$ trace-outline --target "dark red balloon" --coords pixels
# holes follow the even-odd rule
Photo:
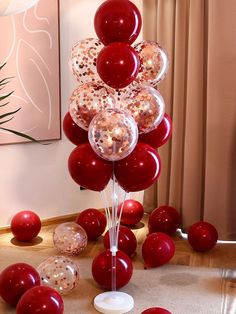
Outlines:
[[[215,227],[211,224],[207,222],[201,221],[199,221],[191,226],[188,231],[188,240],[190,244],[195,251],[203,252],[207,251],[211,249],[216,245],[218,238],[218,233]]]
[[[141,314],[172,314],[171,312],[163,308],[157,307],[152,307],[154,308],[150,308],[142,312]]]
[[[174,256],[175,250],[175,245],[172,239],[166,234],[158,232],[157,232],[149,235],[148,235],[143,244],[142,249],[142,255],[144,260],[145,266],[145,267],[149,268],[156,267],[160,266],[169,262],[172,257]]]
[[[122,226],[121,225],[119,229],[118,242],[118,249],[124,252],[129,256],[131,257],[135,252],[137,247],[137,242],[136,238],[134,234],[129,228]],[[107,249],[111,248],[110,247],[110,242],[109,231],[107,231],[103,239],[104,247]]]
[[[125,0],[108,0],[103,3],[98,9],[95,15],[94,24],[95,30],[97,35],[104,45],[114,42],[127,42],[128,44],[132,44],[138,36],[140,32],[142,24],[142,20],[141,15],[138,9],[132,2]]]
[[[160,147],[166,143],[170,138],[172,133],[172,121],[170,117],[165,113],[164,117],[162,121],[153,131],[146,133],[140,134],[139,137],[138,141],[141,142],[145,143],[151,146],[156,149]]]
[[[132,199],[129,199],[124,202],[121,219],[121,223],[125,225],[132,226],[140,222],[143,217],[144,213],[144,209],[142,204],[141,203],[137,201]],[[122,203],[118,208],[118,215],[120,212],[121,207],[122,209]]]
[[[85,188],[96,191],[101,191],[105,188],[109,181],[112,175],[113,168],[112,163],[101,158],[92,150],[91,145],[87,143],[79,146],[73,150],[69,157],[68,162],[68,166],[70,174],[76,183]]]
[[[180,215],[176,209],[170,206],[160,206],[160,207],[153,210],[149,217],[148,225],[149,231],[149,233],[160,232],[166,233],[167,234],[171,236],[175,234],[177,229],[180,227],[181,219]]]
[[[83,228],[86,232],[89,240],[96,240],[105,231],[106,225],[106,218],[104,214],[98,210],[96,209],[90,208],[81,212],[78,216],[76,220],[76,223],[83,227]]]
[[[56,291],[49,287],[43,286],[39,286],[33,288],[29,290],[23,295],[18,304],[16,310],[16,314],[64,314],[64,304],[62,299],[60,295]]]
[[[26,241],[24,242],[30,241],[36,237],[39,233],[41,229],[41,221],[38,215],[35,213],[31,211],[21,211],[16,214],[11,221],[11,230],[13,234],[18,241]]]
[[[123,189],[127,192],[132,192],[144,190],[153,184],[159,176],[161,168],[160,162],[160,158],[157,152],[153,148],[148,145],[144,143],[138,143],[136,147],[131,154],[127,157],[119,161],[115,162],[115,175],[118,182]]]
[[[125,43],[112,43],[102,49],[98,56],[97,61],[97,71],[101,79],[109,86],[115,89],[120,89],[125,87],[132,83],[136,77],[139,71],[140,63],[139,56],[137,53],[132,47]]]
[[[95,281],[104,289],[111,290],[112,286],[111,273],[112,275],[112,256],[110,250],[106,250],[98,255],[93,261],[92,266],[92,274]],[[133,268],[132,262],[128,256],[122,251],[117,251],[116,258],[116,288],[118,289],[126,285],[130,280],[132,276]]]
[[[63,129],[65,134],[70,141],[74,144],[78,146],[78,145],[89,142],[88,141],[88,132],[79,127],[72,119],[70,113],[68,112],[65,116],[63,122]]]
[[[10,305],[15,306],[18,302],[21,297],[25,292],[33,287],[40,285],[40,277],[36,269],[29,265],[25,263],[17,263],[9,266],[2,271],[0,275],[0,295],[4,301]]]

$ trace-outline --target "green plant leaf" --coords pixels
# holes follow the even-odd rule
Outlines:
[[[6,62],[0,66],[0,70],[2,70],[2,69],[6,64],[8,62]]]
[[[37,140],[30,136],[20,132],[10,129],[4,127],[0,127],[0,129],[14,134],[21,137],[25,138],[31,141],[36,142],[43,145],[48,145],[52,143],[43,143]]]
[[[8,119],[0,122],[0,125],[4,124],[12,120],[14,117],[12,117]]]
[[[8,103],[5,103],[1,105],[0,106],[1,107],[3,107],[9,104],[11,102],[6,102]]]
[[[17,110],[10,112],[0,115],[0,119],[2,119],[8,116],[16,113],[20,110],[22,109],[20,108],[17,109]]]
[[[8,84],[13,77],[9,77],[5,78],[1,80],[0,81],[0,86],[3,85]]]
[[[1,96],[0,97],[0,101],[1,101],[7,98],[13,94],[14,92],[13,91],[5,95]]]

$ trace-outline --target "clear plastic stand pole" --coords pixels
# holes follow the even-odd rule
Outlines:
[[[129,294],[117,291],[116,290],[116,255],[118,248],[118,238],[120,222],[122,212],[124,203],[126,196],[126,192],[122,202],[120,212],[118,218],[118,208],[119,204],[118,189],[118,185],[115,178],[114,173],[114,162],[113,164],[112,190],[111,192],[112,196],[112,212],[110,213],[109,205],[104,191],[101,192],[101,196],[103,200],[105,208],[108,226],[109,230],[110,244],[111,255],[112,261],[111,260],[112,272],[111,285],[112,291],[102,293],[96,296],[94,300],[94,305],[95,309],[101,313],[108,314],[121,314],[129,312],[134,306],[134,302],[133,298]]]

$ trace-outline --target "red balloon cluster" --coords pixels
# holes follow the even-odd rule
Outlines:
[[[188,231],[188,241],[192,247],[195,251],[203,252],[207,251],[211,249],[216,245],[218,238],[218,233],[215,227],[211,224],[207,222],[201,221],[199,221],[191,226]]]
[[[104,214],[98,210],[96,209],[91,208],[83,211],[79,214],[76,220],[76,223],[83,227],[83,228],[86,232],[89,240],[95,240],[102,235],[102,234],[105,230],[106,226],[106,218]]]
[[[35,213],[31,211],[21,211],[16,214],[11,221],[11,231],[15,237],[18,241],[27,242],[32,240],[37,236],[41,229],[41,221],[38,215]]]
[[[73,94],[73,110],[64,117],[63,128],[68,139],[78,146],[71,154],[68,161],[69,172],[76,183],[85,188],[96,191],[102,191],[106,186],[111,178],[113,168],[118,183],[127,192],[134,192],[144,190],[154,183],[160,174],[160,158],[155,149],[166,143],[172,133],[172,125],[170,117],[164,113],[165,105],[161,95],[152,95],[153,88],[145,88],[141,85],[146,83],[154,87],[165,75],[168,69],[168,58],[165,52],[158,43],[144,41],[132,47],[131,46],[140,33],[142,21],[138,8],[129,0],[106,0],[97,10],[94,20],[94,27],[99,39],[86,39],[77,43],[72,50],[70,64],[72,72],[80,84],[78,89]],[[120,124],[113,127],[111,121],[118,117],[122,113],[129,116],[130,122],[129,128],[120,118]],[[126,106],[119,107],[122,112],[116,112],[117,93],[124,99],[128,102]],[[142,121],[145,126],[145,134],[140,134],[138,143],[136,146],[138,132],[137,121]],[[99,118],[98,123],[94,122],[100,111],[109,112],[111,116]],[[121,90],[132,83],[132,92],[125,92]],[[151,123],[153,116],[160,117],[155,124]],[[86,128],[82,126],[82,121],[87,121]],[[134,94],[139,97],[136,103]],[[96,71],[100,76],[100,80],[96,75]],[[148,107],[148,115],[144,108]],[[129,154],[124,154],[125,148]],[[130,103],[128,98],[132,98]]]
[[[123,224],[128,226],[132,226],[140,222],[143,217],[144,213],[144,209],[142,204],[141,203],[137,201],[132,199],[127,199],[129,200],[125,200],[124,204],[121,204],[118,208],[118,217],[120,213],[121,208],[122,209],[121,222]]]

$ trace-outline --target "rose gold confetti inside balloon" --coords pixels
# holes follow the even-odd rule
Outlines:
[[[41,284],[52,288],[62,295],[68,293],[76,287],[78,283],[79,279],[79,269],[77,265],[70,259],[66,257],[62,256],[51,256],[45,260],[38,266],[37,270],[40,275],[41,279]]]
[[[136,124],[134,120],[128,113],[118,109],[108,109],[108,110],[101,112],[95,116],[90,125],[89,130],[89,141],[93,149],[98,155],[104,159],[111,161],[115,161],[123,159],[131,153],[135,147],[137,143],[138,134],[138,130]]]
[[[55,246],[59,252],[70,255],[77,255],[82,252],[85,248],[87,244],[87,235],[84,229],[80,226],[74,222],[66,222],[68,223],[63,223],[57,226],[53,234],[53,241]]]
[[[70,58],[69,62],[69,66],[71,71],[79,83],[82,84],[90,82],[102,82],[97,73],[96,67],[96,63],[97,57],[102,48],[104,47],[102,43],[97,39],[92,38],[88,38],[80,41],[75,44],[72,49]]]
[[[86,130],[88,130],[89,125],[94,116],[101,111],[105,110],[105,109],[114,107],[115,101],[112,95],[111,96],[110,88],[92,83],[86,83],[88,84],[81,85],[74,91],[70,99],[70,109],[69,107],[70,114],[74,122],[80,127]]]
[[[139,55],[141,63],[140,70],[138,75],[133,84],[137,84],[147,83],[154,87],[162,80],[163,80],[168,70],[169,66],[168,58],[166,53],[162,47],[157,42],[147,41],[143,41],[137,44],[136,44],[134,48]]]
[[[164,116],[165,110],[165,104],[163,98],[159,92],[153,88],[149,86],[139,86],[128,91],[125,96],[121,104],[121,108],[127,111],[134,119],[137,124],[140,133],[145,133],[149,132],[157,127],[161,122]]]

